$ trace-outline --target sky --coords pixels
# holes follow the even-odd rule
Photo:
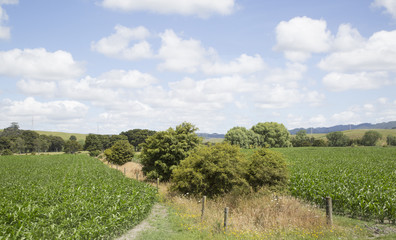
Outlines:
[[[300,127],[323,127],[341,124],[377,123],[396,120],[396,0],[183,0],[0,0],[0,130],[15,122],[23,129],[84,133],[115,134],[135,128],[157,130],[164,130],[188,121],[199,128],[198,132],[223,133],[236,126],[251,127],[260,122],[279,122],[289,129]]]

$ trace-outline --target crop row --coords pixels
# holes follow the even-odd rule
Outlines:
[[[118,171],[108,168],[99,161],[91,157],[80,155],[57,155],[53,156],[0,156],[0,238],[11,239],[108,239],[118,235],[135,225],[147,215],[156,199],[156,190],[143,183],[126,178]]]
[[[324,204],[323,197],[330,196],[333,200],[333,208],[335,212],[354,217],[384,221],[396,222],[396,148],[360,147],[358,148],[299,148],[279,149],[288,159],[291,171],[290,190],[293,195],[317,204],[321,206]]]

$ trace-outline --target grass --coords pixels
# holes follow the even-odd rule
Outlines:
[[[62,138],[63,140],[67,141],[72,135],[76,137],[78,142],[85,142],[86,136],[88,136],[88,134],[72,133],[57,132],[47,131],[34,131],[41,135],[45,135],[50,136],[50,135],[54,136],[58,136]]]
[[[149,212],[156,198],[156,190],[144,183],[125,178],[121,172],[109,168],[96,159],[83,155],[64,155],[55,155],[0,156],[0,218],[0,239],[110,239],[121,234],[141,221]]]

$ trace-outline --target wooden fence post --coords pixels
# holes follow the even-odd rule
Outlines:
[[[157,192],[159,192],[159,178],[157,178]]]
[[[139,180],[139,172],[136,172],[136,180]]]
[[[229,209],[227,206],[224,211],[224,231],[227,231],[227,227],[228,215]]]
[[[206,198],[206,196],[203,196],[202,201],[202,210],[201,217],[201,221],[203,221],[204,214],[205,210]]]
[[[331,226],[333,225],[332,212],[332,201],[331,197],[326,197],[326,213],[327,223],[330,227]]]
[[[126,177],[126,168],[124,166],[124,174]]]

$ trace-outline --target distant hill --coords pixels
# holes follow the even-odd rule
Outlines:
[[[211,133],[213,134],[205,133],[198,133],[196,134],[200,137],[206,138],[204,139],[217,138],[224,138],[225,136],[225,134]]]
[[[350,124],[352,125],[338,125],[330,127],[326,127],[310,128],[296,128],[288,131],[293,135],[297,133],[297,132],[301,130],[306,130],[308,134],[309,133],[314,133],[318,134],[319,133],[323,133],[325,134],[330,132],[341,131],[351,130],[360,129],[396,129],[396,121],[389,121],[391,122],[386,122],[374,124],[368,123],[364,123],[356,125]]]

